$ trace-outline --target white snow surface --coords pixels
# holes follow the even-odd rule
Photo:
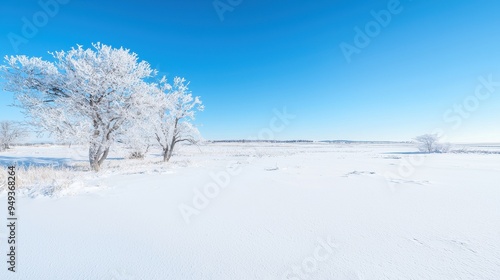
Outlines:
[[[17,161],[19,187],[17,201],[17,273],[7,271],[7,227],[0,226],[1,279],[179,279],[233,279],[343,279],[354,280],[389,279],[500,279],[500,145],[466,146],[469,151],[481,150],[494,153],[415,154],[416,148],[408,144],[323,144],[216,143],[198,146],[182,146],[168,164],[161,163],[160,151],[152,151],[145,160],[126,160],[126,150],[115,149],[99,174],[87,170],[85,147],[49,146],[18,147],[0,154],[1,173],[6,173],[5,166]],[[0,174],[0,224],[7,224],[6,174]],[[23,179],[26,164],[43,169],[52,166],[43,179]],[[195,207],[192,200],[199,205],[187,223],[178,207]],[[210,197],[200,198],[200,193],[208,192]],[[50,171],[60,177],[51,179]]]

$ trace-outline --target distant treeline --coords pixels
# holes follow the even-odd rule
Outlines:
[[[241,139],[243,140],[210,140],[206,142],[213,143],[312,143],[315,141],[309,140],[245,140]]]
[[[213,143],[323,143],[346,144],[384,144],[405,143],[410,143],[412,142],[383,141],[363,141],[341,140],[323,140],[319,141],[307,140],[246,140],[243,139],[239,140],[210,140],[206,142]]]
[[[317,142],[329,143],[348,144],[386,144],[405,143],[413,143],[410,141],[362,141],[344,140],[323,140]]]

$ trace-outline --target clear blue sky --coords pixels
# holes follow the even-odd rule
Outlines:
[[[268,127],[275,108],[280,110],[284,107],[296,116],[284,131],[275,133],[275,139],[300,139],[409,140],[415,136],[441,128],[451,141],[500,142],[500,85],[488,97],[480,100],[473,96],[480,77],[492,75],[493,81],[500,81],[500,1],[435,1],[401,0],[395,9],[393,1],[347,1],[244,0],[220,17],[211,0],[118,1],[60,0],[58,11],[48,17],[47,25],[43,25],[43,8],[34,0],[2,0],[0,14],[0,55],[23,54],[49,58],[47,51],[66,50],[78,44],[90,47],[91,42],[100,42],[117,47],[123,46],[130,49],[168,77],[179,75],[190,80],[193,93],[202,97],[207,110],[198,115],[196,121],[205,139],[227,139],[256,138],[260,131]],[[389,10],[388,5],[392,7],[391,19],[378,31],[373,28],[369,44],[362,45],[347,61],[340,46],[343,42],[355,46],[356,27],[364,30],[374,20],[373,11]],[[0,119],[19,119],[23,116],[16,109],[6,106],[14,101],[11,94],[2,92],[0,100]],[[9,34],[23,35],[23,17],[42,26],[16,47],[12,45]],[[459,115],[454,105],[468,103],[466,114]],[[238,0],[219,0],[228,5]]]

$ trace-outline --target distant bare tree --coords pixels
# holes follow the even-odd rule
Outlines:
[[[439,143],[439,136],[436,134],[425,134],[423,135],[418,136],[414,139],[417,143],[417,145],[418,149],[422,152],[429,153],[444,153],[449,151],[450,144],[445,144]]]
[[[0,123],[0,146],[1,144],[0,150],[3,150],[10,149],[10,146],[16,141],[20,139],[26,135],[26,134],[21,125],[15,122],[11,121],[3,121],[1,122]]]

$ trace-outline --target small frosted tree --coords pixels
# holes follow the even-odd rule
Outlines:
[[[164,77],[161,83],[160,99],[161,107],[158,113],[155,123],[155,139],[162,149],[163,160],[168,163],[177,144],[181,142],[197,143],[200,139],[200,135],[198,130],[191,122],[195,117],[196,111],[202,111],[204,108],[199,97],[193,97],[184,78],[175,77],[173,85],[169,85]]]
[[[92,170],[98,171],[103,162],[107,157],[111,147],[128,123],[135,121],[135,113],[141,108],[144,98],[153,91],[152,86],[144,81],[155,74],[148,63],[144,61],[139,62],[137,55],[124,48],[117,49],[98,43],[93,45],[93,49],[83,49],[81,45],[68,51],[51,53],[55,61],[46,61],[36,57],[29,57],[21,55],[6,57],[6,64],[2,69],[3,76],[6,82],[6,90],[16,93],[16,97],[24,111],[30,117],[34,126],[54,134],[59,140],[72,143],[84,143],[89,145],[89,162]]]
[[[17,141],[27,135],[25,131],[21,126],[20,124],[12,121],[3,121],[1,122],[0,123],[0,151],[3,150],[10,149],[10,146],[16,141]]]
[[[415,140],[419,151],[427,153],[443,153],[448,152],[449,148],[449,144],[445,143],[444,144],[439,142],[439,136],[436,134],[425,134],[423,135],[418,136],[413,140]]]

